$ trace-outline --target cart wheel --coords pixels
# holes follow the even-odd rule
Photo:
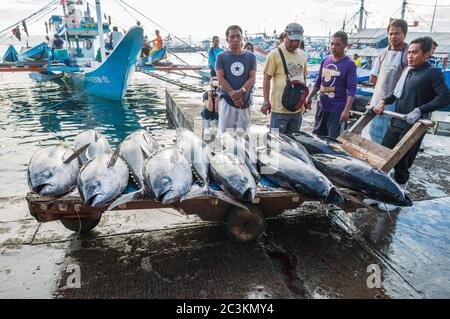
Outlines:
[[[75,218],[73,219],[62,219],[60,220],[63,225],[68,229],[75,232],[82,234],[87,234],[88,232],[96,227],[100,221],[101,218],[85,218],[77,219],[79,218]],[[80,224],[81,221],[81,226]]]
[[[227,230],[232,239],[242,243],[246,242],[251,241],[257,238],[263,233],[266,224],[264,215],[262,211],[259,207],[252,205],[249,211],[243,209],[238,207],[233,208],[227,215]]]

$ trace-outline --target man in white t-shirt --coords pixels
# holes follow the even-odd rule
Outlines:
[[[387,29],[389,46],[381,52],[375,60],[371,73],[370,80],[375,86],[375,90],[370,103],[371,108],[375,107],[384,98],[393,92],[398,81],[403,71],[407,66],[407,54],[408,46],[405,42],[405,38],[407,34],[408,27],[407,22],[401,19],[396,19],[391,21]],[[382,115],[372,120],[363,132],[363,136],[368,137],[374,142],[380,145],[387,130],[390,117]],[[389,111],[394,111],[394,105],[388,105],[385,109]]]

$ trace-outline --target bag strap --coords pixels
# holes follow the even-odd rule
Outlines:
[[[289,76],[289,74],[285,58],[283,53],[281,49],[282,48],[278,48],[278,51],[280,55],[283,65],[284,70],[286,77],[286,81],[288,82],[290,81]]]

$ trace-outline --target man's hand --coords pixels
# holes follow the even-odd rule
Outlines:
[[[349,119],[349,110],[346,109],[345,108],[341,114],[340,118],[340,122],[343,123],[347,122]]]
[[[408,114],[406,120],[408,124],[412,125],[416,123],[421,117],[422,113],[420,109],[419,108],[415,108],[413,111]]]
[[[235,102],[240,99],[242,99],[243,95],[243,91],[241,90],[234,90],[230,92],[229,91],[229,95],[234,102]]]
[[[261,112],[266,115],[270,114],[271,112],[271,103],[269,101],[265,101],[262,106],[261,108]]]
[[[244,103],[242,98],[238,99],[234,101],[236,107],[240,108],[243,107]]]
[[[385,101],[383,100],[381,100],[379,104],[374,108],[373,109],[374,112],[379,115],[383,113],[385,106]]]
[[[308,96],[305,101],[305,108],[310,109],[311,109],[312,99],[310,96]]]

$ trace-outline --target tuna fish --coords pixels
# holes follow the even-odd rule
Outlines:
[[[133,182],[138,187],[138,191],[125,194],[113,202],[108,208],[109,211],[118,206],[141,198],[145,196],[144,169],[146,161],[152,157],[158,150],[158,143],[151,135],[151,134],[144,130],[138,130],[127,137],[119,146],[120,151],[120,155],[127,164],[130,171]]]
[[[180,151],[176,148],[159,151],[156,155],[149,159],[145,165],[144,172],[144,180],[147,190],[153,195],[154,199],[164,204],[172,204],[180,200],[190,189],[193,183],[193,178],[190,164]]]
[[[334,155],[327,155],[323,154],[314,156],[313,159],[317,168],[332,181],[336,184],[362,193],[373,199],[381,201],[385,203],[401,206],[412,206],[412,201],[405,193],[386,173],[374,168],[365,162],[357,159],[344,156]]]
[[[93,207],[101,206],[113,200],[123,192],[127,186],[129,178],[129,171],[127,165],[119,156],[119,149],[117,149],[112,156],[107,154],[103,154],[95,157],[86,163],[81,169],[78,178],[78,189],[84,203]]]
[[[184,129],[178,132],[176,142],[177,147],[183,155],[188,161],[191,165],[192,169],[195,179],[198,183],[202,187],[208,184],[209,158],[208,159],[209,151],[209,147],[189,130]]]
[[[293,190],[312,200],[322,201],[328,204],[336,204],[343,203],[344,199],[334,185],[329,181],[327,177],[320,172],[312,165],[306,163],[288,154],[283,154],[275,150],[269,148],[259,152],[258,159],[261,174],[271,181],[284,188]]]
[[[337,141],[333,139],[326,137],[321,137],[313,135],[303,132],[298,132],[300,133],[295,133],[289,136],[304,146],[310,155],[321,154],[341,155],[346,156],[350,156],[352,155],[342,148],[341,144]]]
[[[256,183],[249,169],[241,159],[237,156],[225,153],[218,153],[210,157],[210,169],[213,180],[218,183],[222,190],[233,198],[242,201],[251,202],[254,198],[256,194]]]
[[[120,155],[126,162],[137,185],[140,189],[144,189],[144,176],[143,174],[145,162],[153,156],[158,150],[158,143],[151,135],[151,134],[144,130],[138,130],[127,137],[119,146],[120,151]]]
[[[81,154],[79,158],[82,166],[88,161],[98,155],[105,154],[112,154],[112,150],[110,145],[105,137],[101,133],[96,130],[92,130],[87,130],[77,135],[74,141],[74,148],[77,150],[87,144],[91,144],[86,150],[86,151]]]
[[[291,155],[297,158],[310,165],[314,165],[312,160],[308,152],[304,146],[292,138],[284,134],[277,134],[270,132],[266,134],[267,144],[270,148],[274,149],[282,153],[286,153]]]
[[[253,149],[249,147],[248,143],[241,138],[235,134],[233,134],[226,132],[221,135],[220,140],[224,149],[225,149],[226,153],[237,156],[240,160],[246,164],[256,182],[259,182],[260,176],[257,167],[257,158],[256,153]]]
[[[71,148],[61,145],[53,146],[40,150],[32,156],[27,169],[27,176],[29,189],[41,195],[48,196],[59,196],[69,192],[72,188],[76,186],[78,173],[80,169],[78,159],[81,153],[89,147],[89,143],[76,152]]]

